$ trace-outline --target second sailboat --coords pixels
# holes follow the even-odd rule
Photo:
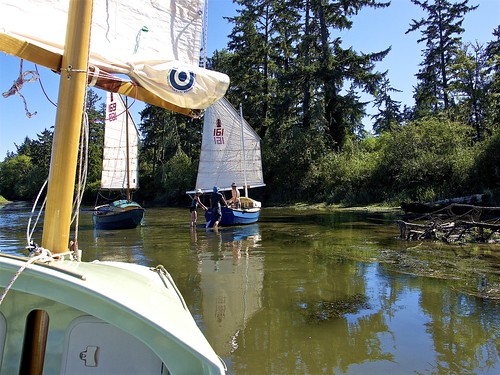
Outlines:
[[[115,200],[108,204],[99,205],[95,207],[93,215],[94,226],[98,229],[129,229],[134,228],[141,224],[144,216],[144,208],[132,200],[131,192],[139,188],[138,177],[138,131],[125,103],[119,94],[107,92],[103,158],[101,181],[101,189],[113,191],[125,192],[126,196],[122,199]]]

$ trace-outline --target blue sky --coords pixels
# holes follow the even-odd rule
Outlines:
[[[377,70],[382,71],[389,70],[389,76],[392,86],[403,91],[392,96],[406,105],[413,105],[413,88],[416,83],[415,76],[422,60],[421,51],[424,46],[416,42],[420,35],[418,31],[404,35],[412,19],[419,19],[425,15],[421,9],[409,0],[393,0],[391,6],[385,9],[363,9],[353,20],[354,24],[352,30],[341,32],[344,47],[352,46],[355,51],[367,53],[378,52],[392,45],[392,50],[383,62],[377,63]],[[29,111],[38,113],[31,118],[26,117],[22,100],[18,95],[7,98],[0,97],[0,161],[4,158],[8,151],[16,151],[15,144],[20,145],[26,136],[34,140],[46,128],[50,128],[55,120],[55,108],[45,96],[44,91],[52,102],[56,102],[59,76],[42,67],[37,67],[40,73],[43,90],[38,82],[25,84],[21,92],[25,97]],[[467,31],[461,36],[464,42],[477,42],[484,44],[493,39],[492,32],[500,23],[500,0],[470,0],[469,5],[479,4],[479,8],[465,16],[464,26]],[[231,0],[209,0],[209,16],[207,50],[210,57],[214,50],[225,48],[232,27],[223,17],[236,15],[236,7]],[[0,93],[7,91],[18,76],[20,60],[4,53],[0,52]],[[144,108],[144,104],[137,101],[130,110],[137,123],[140,119],[138,113]],[[23,65],[23,70],[34,70],[34,65],[26,60]],[[98,96],[105,97],[105,92],[97,90]]]

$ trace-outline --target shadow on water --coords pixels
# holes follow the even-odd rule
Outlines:
[[[432,242],[410,242],[399,240],[395,213],[346,212],[265,208],[258,224],[245,227],[222,228],[217,232],[189,226],[189,213],[187,209],[156,208],[147,210],[143,225],[139,228],[123,231],[95,231],[89,213],[82,213],[79,243],[84,252],[84,260],[120,260],[153,266],[163,263],[174,278],[198,324],[216,351],[226,362],[229,374],[381,374],[497,374],[500,370],[500,300],[496,300],[500,283],[500,248],[496,245],[451,246]],[[0,210],[0,251],[22,253],[25,242],[27,214],[23,209]]]

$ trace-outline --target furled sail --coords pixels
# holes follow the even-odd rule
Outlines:
[[[230,190],[233,182],[240,186],[260,187],[265,185],[263,179],[261,153],[260,138],[251,127],[224,97],[206,109],[204,120],[202,144],[196,187],[209,192],[215,185],[222,190]]]
[[[138,130],[123,101],[119,94],[111,93],[107,93],[105,129],[104,132],[104,143],[102,173],[101,178],[101,188],[112,190],[126,190],[129,184],[129,189],[138,189]]]
[[[127,75],[140,86],[162,99],[182,108],[204,109],[224,95],[229,85],[229,78],[224,74],[200,68],[199,61],[203,23],[204,0],[137,0],[133,1],[113,0],[94,0],[90,54],[90,64],[108,73]],[[37,55],[45,53],[53,59],[62,53],[65,39],[67,12],[69,0],[0,0],[0,43],[9,44],[4,50],[14,54],[13,41],[21,41],[41,48],[36,50]],[[19,52],[26,49],[23,45]]]

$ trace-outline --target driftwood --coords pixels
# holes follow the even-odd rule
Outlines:
[[[398,220],[398,224],[400,229],[400,238],[406,240],[437,239],[446,242],[481,242],[485,243],[494,242],[500,242],[500,207],[484,207],[471,205],[455,204],[451,205],[423,216],[411,221]]]
[[[401,208],[407,213],[431,213],[438,210],[445,208],[453,204],[483,206],[487,204],[489,198],[487,194],[477,194],[473,195],[436,201],[422,203],[420,202],[401,202]]]

